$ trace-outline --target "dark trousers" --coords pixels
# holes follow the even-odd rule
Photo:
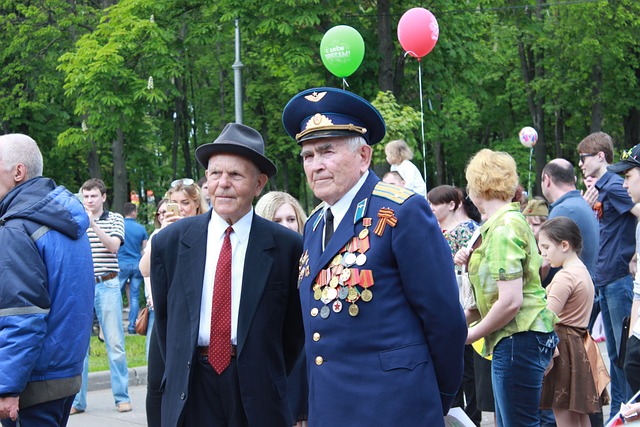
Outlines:
[[[476,426],[480,426],[482,415],[476,404],[476,389],[474,367],[474,351],[471,345],[466,345],[464,353],[464,365],[463,380],[460,388],[452,404],[452,407],[461,407]]]
[[[624,371],[628,382],[634,394],[640,389],[640,340],[634,336],[630,336],[627,343],[624,367]]]
[[[236,358],[232,358],[229,366],[221,374],[217,374],[209,364],[206,356],[197,355],[194,370],[189,386],[188,397],[183,413],[181,425],[185,427],[202,425],[205,419],[207,425],[219,427],[248,427],[248,421],[244,409],[240,392]]]
[[[63,427],[67,425],[69,414],[75,395],[72,395],[67,397],[35,405],[19,410],[18,418],[16,422],[6,419],[1,421],[2,427]]]
[[[147,423],[148,427],[161,427],[161,417],[162,395],[161,384],[164,373],[165,366],[160,351],[154,327],[152,329],[150,338],[147,377],[147,390],[146,403]]]

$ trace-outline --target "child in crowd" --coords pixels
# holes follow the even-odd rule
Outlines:
[[[386,160],[391,166],[391,171],[397,171],[401,176],[405,183],[405,188],[409,189],[426,198],[426,184],[417,167],[410,161],[413,157],[413,152],[404,140],[395,140],[388,143],[385,147]]]

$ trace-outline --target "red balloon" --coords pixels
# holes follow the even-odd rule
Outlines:
[[[429,10],[422,8],[412,8],[404,13],[398,24],[398,39],[404,50],[413,57],[421,58],[429,53],[435,45],[439,36],[439,28],[438,23],[435,17]]]

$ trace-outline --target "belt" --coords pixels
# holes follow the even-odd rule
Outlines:
[[[102,282],[115,278],[119,275],[118,274],[117,272],[110,272],[97,276],[95,276],[95,280],[96,284]]]
[[[209,350],[209,346],[198,346],[197,349],[197,354],[202,357],[207,357],[208,355]],[[233,358],[237,356],[237,346],[232,344],[231,347],[231,357]]]

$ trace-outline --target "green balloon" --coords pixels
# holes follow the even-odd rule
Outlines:
[[[358,31],[349,26],[339,25],[328,30],[323,37],[320,46],[320,52],[322,61],[325,66],[331,73],[340,78],[344,78],[349,76],[355,72],[363,61],[365,49],[364,40]]]

